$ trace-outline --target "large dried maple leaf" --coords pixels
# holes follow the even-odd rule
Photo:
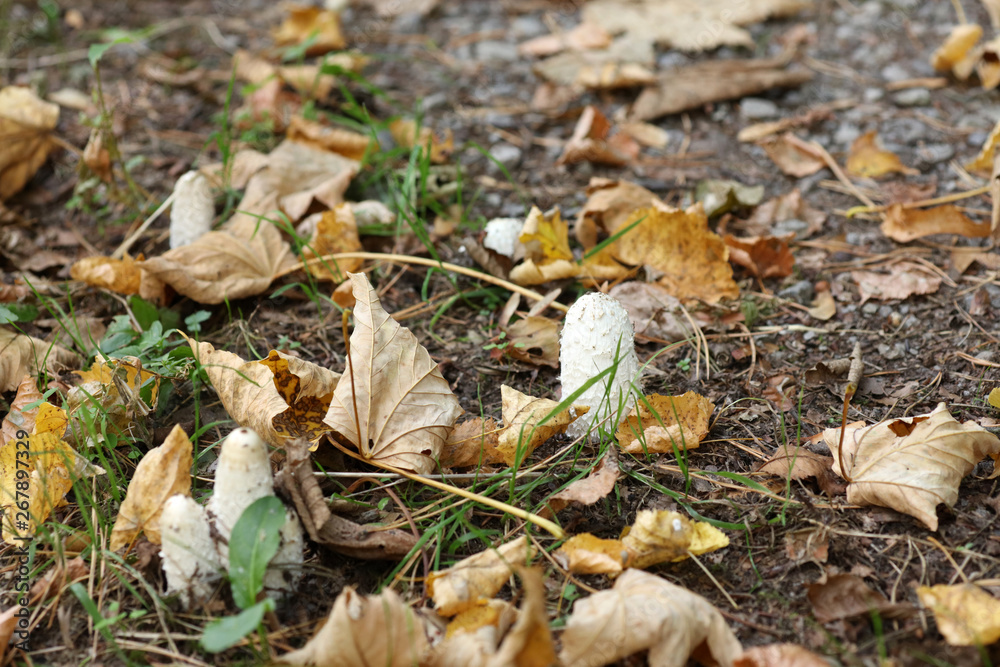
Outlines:
[[[430,472],[434,467],[456,419],[463,411],[436,364],[410,331],[397,323],[382,307],[375,291],[364,274],[349,274],[356,303],[354,311],[355,327],[350,339],[350,362],[336,389],[324,422],[357,446],[363,457],[420,473]]]
[[[9,86],[0,90],[0,200],[7,199],[22,189],[44,162],[55,144],[50,135],[58,123],[59,106],[39,99],[29,88]]]
[[[1000,439],[973,422],[957,423],[942,402],[930,413],[903,419],[893,419],[866,426],[859,422],[847,425],[843,437],[843,452],[839,452],[841,437],[840,428],[825,429],[823,437],[833,454],[834,471],[849,481],[847,497],[849,503],[889,507],[917,518],[931,530],[937,530],[936,505],[943,503],[950,507],[957,501],[960,482],[983,458],[1000,453]]]
[[[727,667],[742,653],[742,648],[720,613],[703,597],[652,574],[629,568],[616,581],[613,589],[596,593],[575,603],[562,637],[563,648],[559,656],[562,664],[582,667],[606,665],[648,649],[648,664],[654,667],[683,667],[695,649],[704,643],[716,662]]]

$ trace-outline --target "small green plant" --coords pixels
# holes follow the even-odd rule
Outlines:
[[[690,371],[691,365],[690,367],[691,360],[688,356],[676,362],[676,367],[681,371],[686,373]]]
[[[229,545],[229,580],[234,602],[242,611],[235,616],[214,620],[205,627],[199,644],[207,651],[216,653],[231,647],[256,629],[260,629],[261,640],[265,642],[266,633],[262,626],[264,614],[275,609],[274,601],[269,598],[257,601],[263,589],[264,577],[268,564],[278,551],[281,537],[280,530],[286,519],[284,506],[276,496],[266,496],[257,500],[244,511],[234,527]]]

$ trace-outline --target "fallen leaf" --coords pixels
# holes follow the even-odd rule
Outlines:
[[[290,119],[286,137],[290,140],[303,144],[313,146],[323,150],[339,154],[350,159],[361,161],[368,150],[377,150],[377,142],[372,138],[346,129],[328,126],[318,121],[307,120],[301,116],[295,116]]]
[[[703,644],[714,660],[722,665],[730,665],[742,652],[740,644],[719,612],[704,598],[655,575],[629,568],[620,576],[611,590],[601,591],[575,602],[562,635],[563,648],[559,655],[562,664],[578,667],[596,667],[609,664],[647,650],[649,664],[658,667],[682,667],[697,648]]]
[[[61,593],[71,584],[86,579],[90,572],[90,564],[82,558],[78,557],[67,560],[63,563],[58,562],[52,567],[38,580],[32,585],[29,594],[29,604],[36,605],[48,601]]]
[[[852,271],[851,275],[857,284],[862,304],[873,297],[880,300],[905,299],[912,295],[931,294],[939,290],[943,278],[938,274],[930,271],[922,265],[911,262],[902,261],[890,265],[888,274],[871,271]]]
[[[434,134],[429,127],[423,126],[418,127],[416,121],[409,119],[396,119],[389,124],[390,133],[397,145],[403,148],[414,148],[419,146],[427,151],[431,162],[435,164],[442,164],[447,163],[454,149],[454,139],[452,131],[448,129],[443,135]]]
[[[290,439],[285,444],[286,460],[283,468],[275,477],[275,485],[291,498],[306,531],[313,541],[333,551],[350,557],[371,560],[401,560],[411,553],[418,540],[410,531],[387,529],[384,525],[364,526],[332,513],[327,500],[313,471],[308,442],[302,439]]]
[[[729,539],[724,533],[705,522],[692,521],[675,511],[659,510],[642,510],[637,515],[635,521],[621,540],[628,554],[626,564],[630,567],[644,569],[663,562],[678,562],[689,558],[691,554],[700,555],[721,549],[729,545]]]
[[[348,586],[338,596],[325,623],[303,648],[280,656],[278,662],[295,665],[337,665],[341,667],[368,667],[376,664],[382,667],[411,667],[420,663],[430,647],[428,636],[430,629],[420,615],[403,602],[392,589],[386,588],[380,595],[366,596],[359,595],[353,586]]]
[[[13,331],[5,327],[0,327],[0,392],[7,392],[17,389],[25,375],[35,375],[43,366],[51,375],[56,375],[60,370],[79,366],[79,357],[70,351],[58,345],[51,343]]]
[[[843,453],[839,452],[841,437],[840,428],[825,429],[823,438],[833,454],[835,472],[848,480],[847,499],[849,503],[888,507],[917,518],[933,532],[939,526],[935,507],[942,502],[951,508],[957,500],[960,481],[985,457],[1000,454],[1000,439],[971,421],[960,424],[952,416],[942,402],[930,413],[902,419],[889,419],[867,427],[857,422],[846,427],[843,437]],[[841,461],[847,469],[841,470]]]
[[[827,321],[833,317],[837,313],[836,303],[827,283],[824,281],[820,281],[827,289],[820,289],[820,282],[816,286],[816,294],[815,299],[811,302],[810,307],[807,311],[811,317],[823,321]]]
[[[493,597],[512,576],[515,566],[524,565],[533,553],[533,549],[523,536],[495,549],[491,548],[462,560],[446,570],[432,572],[427,579],[428,592],[434,601],[437,613],[442,616],[449,617],[471,608]]]
[[[802,197],[800,191],[796,188],[783,195],[771,199],[759,205],[741,227],[746,234],[751,235],[784,234],[792,231],[798,239],[804,239],[820,231],[827,217],[826,213],[811,207]]]
[[[664,48],[693,52],[704,51],[723,45],[753,47],[754,42],[750,34],[742,28],[771,18],[790,16],[809,6],[809,2],[801,0],[765,0],[737,5],[725,0],[593,0],[584,5],[582,14],[584,22],[595,24],[614,35],[625,33],[628,40],[656,44]]]
[[[876,131],[869,131],[855,140],[852,145],[846,163],[846,171],[853,176],[876,178],[892,173],[900,173],[912,175],[918,175],[920,171],[904,166],[897,155],[881,148],[878,141]]]
[[[608,447],[605,455],[587,477],[572,482],[564,489],[555,494],[548,499],[548,508],[553,513],[557,513],[569,505],[574,504],[589,506],[606,497],[614,488],[620,474],[617,451],[614,447]]]
[[[650,123],[637,121],[635,122],[626,122],[619,125],[619,129],[630,136],[637,142],[642,145],[652,148],[663,150],[666,148],[669,142],[669,134],[665,129]]]
[[[976,158],[964,166],[970,171],[985,174],[991,174],[994,166],[994,159],[997,146],[1000,145],[1000,122],[999,120],[988,136]]]
[[[495,655],[486,662],[487,667],[547,667],[557,663],[555,650],[550,628],[546,603],[546,586],[540,569],[521,566],[516,569],[522,583],[524,595],[518,619],[508,633]]]
[[[762,236],[738,238],[726,233],[724,240],[730,250],[730,261],[747,269],[751,274],[759,279],[770,278],[783,278],[792,274],[795,261],[788,244],[790,237]]]
[[[952,70],[965,60],[982,35],[983,31],[981,27],[976,24],[959,24],[954,27],[945,41],[931,56],[930,63],[936,71],[944,72]]]
[[[574,228],[574,236],[588,252],[601,240],[614,233],[631,215],[636,209],[650,206],[659,199],[655,194],[643,187],[631,182],[592,177],[586,191],[588,199],[578,216]]]
[[[360,240],[354,214],[349,204],[344,203],[321,213],[314,233],[308,245],[303,250],[303,259],[307,261],[318,260],[307,264],[309,272],[316,278],[322,280],[330,280],[340,283],[347,279],[345,274],[359,270],[363,262],[363,259],[319,260],[317,259],[332,254],[363,251],[363,247]]]
[[[572,135],[556,164],[571,164],[585,161],[593,163],[614,166],[622,166],[632,162],[638,157],[639,146],[630,136],[620,131],[613,132],[611,123],[595,106],[587,105],[580,117]]]
[[[510,270],[510,279],[518,284],[527,285],[538,284],[554,280],[575,277],[581,272],[581,267],[573,261],[573,254],[569,247],[568,234],[568,226],[561,218],[560,211],[556,209],[547,215],[542,213],[537,207],[532,207],[522,229],[519,239],[525,254],[525,261]]]
[[[69,437],[78,447],[84,443],[92,447],[104,442],[105,430],[93,429],[95,413],[99,413],[107,427],[106,431],[118,436],[121,444],[146,438],[147,416],[157,404],[160,377],[143,369],[141,360],[135,357],[122,357],[105,361],[96,359],[89,370],[73,372],[81,378],[81,383],[68,392],[66,403],[70,421]]]
[[[843,493],[844,489],[836,479],[832,469],[833,461],[831,457],[820,455],[798,446],[790,449],[784,444],[763,464],[758,469],[759,473],[774,475],[786,479],[800,480],[812,477],[816,479],[821,489],[831,496]]]
[[[279,351],[270,351],[268,357],[259,361],[245,361],[237,355],[224,350],[216,350],[210,343],[189,341],[195,357],[206,373],[229,416],[239,425],[252,429],[266,442],[275,447],[283,447],[288,440],[301,437],[310,441],[314,447],[320,438],[330,430],[323,422],[341,374]]]
[[[634,454],[657,453],[674,453],[680,451],[696,449],[708,433],[710,416],[715,407],[710,400],[692,391],[678,396],[650,395],[641,400],[618,427],[616,437],[619,445],[624,451]]]
[[[814,174],[827,166],[823,156],[817,152],[813,146],[790,133],[784,133],[776,137],[769,137],[758,142],[768,156],[779,168],[785,174],[797,178],[801,178]]]
[[[630,120],[650,120],[703,106],[710,103],[740,98],[778,87],[796,87],[810,80],[813,75],[807,70],[787,69],[787,63],[781,59],[767,60],[712,60],[663,72],[654,85],[645,88],[633,104],[630,114]]]
[[[58,125],[59,106],[39,99],[30,89],[16,86],[8,86],[0,89],[0,200],[8,199],[22,189],[42,165],[55,145],[49,134]]]
[[[440,464],[442,468],[457,468],[473,466],[490,465],[505,462],[498,451],[500,426],[494,419],[478,417],[456,425],[448,437],[441,455]]]
[[[34,377],[30,375],[25,375],[17,387],[16,395],[10,404],[8,412],[0,425],[0,446],[17,437],[20,432],[24,437],[32,432],[40,404],[44,401],[44,397],[38,389]],[[34,407],[30,409],[24,409],[33,403]]]
[[[303,97],[320,102],[329,102],[333,93],[337,88],[339,81],[333,74],[324,73],[324,68],[318,65],[300,64],[279,67],[278,72],[281,80]],[[297,100],[298,104],[293,104],[286,125],[291,126],[294,118],[302,112],[301,101]],[[329,149],[318,144],[313,144],[328,150]],[[279,93],[278,100],[283,99]]]
[[[111,183],[112,179],[112,167],[110,153],[104,146],[103,133],[95,127],[91,132],[88,142],[85,147],[81,157],[86,167],[103,182],[107,183]]]
[[[990,224],[977,222],[967,217],[960,208],[949,204],[926,209],[906,208],[901,204],[893,204],[885,213],[880,227],[883,234],[896,241],[903,243],[934,234],[956,234],[968,237],[981,238],[990,236]]]
[[[565,50],[573,50],[577,51],[607,48],[611,43],[611,35],[599,25],[592,23],[585,22],[568,31],[537,37],[522,43],[518,47],[518,51],[523,55],[541,57],[554,55]]]
[[[14,632],[18,624],[18,614],[22,608],[16,605],[12,605],[7,609],[0,612],[0,661],[4,661],[6,657],[11,644],[19,644],[22,643],[13,641]],[[28,636],[27,630],[22,630],[18,637],[21,641],[27,640]]]
[[[574,410],[564,409],[557,413],[554,412],[559,403],[548,399],[531,397],[503,384],[501,390],[504,427],[500,434],[497,452],[507,465],[513,466],[516,462],[525,460],[539,446],[555,435],[564,432],[571,422],[588,410],[582,406],[573,406]]]
[[[917,588],[917,595],[922,605],[933,612],[939,630],[949,644],[955,646],[987,646],[1000,640],[1000,600],[973,583],[966,583],[957,585],[922,586]]]
[[[756,646],[746,649],[741,656],[734,661],[733,667],[829,667],[829,661],[801,646],[786,643],[784,644],[772,644],[764,646]]]
[[[891,603],[880,593],[869,588],[860,577],[850,574],[835,574],[829,576],[824,582],[809,584],[807,596],[812,606],[815,617],[821,623],[827,623],[838,620],[868,615],[874,611],[885,618],[899,618],[912,614],[913,606],[907,603]]]
[[[636,336],[642,336],[662,342],[671,343],[687,339],[692,336],[690,324],[683,314],[682,303],[659,284],[629,281],[614,286],[608,293],[617,300],[626,308]]]
[[[553,555],[561,567],[574,574],[599,574],[616,575],[624,570],[624,564],[628,559],[628,553],[620,539],[600,539],[589,533],[584,533],[573,536],[564,542],[561,546]]]
[[[784,537],[785,552],[790,562],[797,565],[806,563],[825,564],[829,557],[829,530],[824,526],[801,529],[787,532]]]
[[[116,259],[100,256],[88,257],[77,261],[70,267],[70,275],[74,280],[78,280],[91,286],[109,290],[124,295],[138,294],[140,290],[141,276],[142,271],[133,259],[126,254],[123,259]]]
[[[583,87],[598,90],[614,90],[656,83],[656,76],[649,68],[654,62],[652,46],[620,38],[615,40],[604,50],[571,51],[552,56],[534,66],[533,71],[537,76],[553,84],[578,91]]]
[[[110,540],[110,547],[113,552],[133,543],[141,530],[152,544],[161,544],[159,522],[166,499],[178,494],[191,496],[192,443],[180,425],[175,426],[161,445],[148,451],[138,463],[115,521]]]
[[[288,8],[289,14],[285,21],[272,33],[276,44],[283,46],[307,44],[305,52],[306,56],[316,56],[347,47],[342,33],[339,13],[314,7],[294,5]]]
[[[356,446],[364,458],[426,474],[433,470],[456,419],[463,411],[445,379],[425,348],[419,344],[412,333],[398,324],[382,307],[375,291],[364,274],[348,274],[357,302],[354,311],[355,326],[350,339],[350,357],[347,372],[339,381],[324,422]]]
[[[508,344],[502,349],[506,354],[515,359],[537,365],[545,365],[554,368],[559,368],[559,327],[557,323],[547,318],[536,316],[527,316],[508,325],[501,330],[506,334],[505,340]]]
[[[797,387],[792,376],[787,373],[778,373],[766,378],[766,384],[762,392],[762,396],[770,402],[774,407],[782,412],[789,412],[796,408]]]
[[[738,209],[757,206],[762,200],[764,192],[764,186],[747,186],[737,181],[710,179],[698,182],[694,194],[695,200],[703,205],[706,215],[713,217]]]

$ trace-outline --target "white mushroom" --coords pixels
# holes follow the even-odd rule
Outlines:
[[[212,223],[215,216],[215,207],[210,181],[198,171],[189,171],[178,179],[174,188],[174,200],[171,207],[170,244],[171,249],[190,244],[212,229]]]
[[[189,496],[175,495],[168,499],[164,505],[160,521],[162,545],[161,555],[169,593],[177,593],[184,607],[189,608],[193,602],[207,600],[212,594],[222,574],[222,569],[214,541],[211,536],[209,522],[204,509]]]
[[[590,410],[571,424],[566,431],[569,436],[575,438],[585,435],[595,424],[607,432],[613,432],[629,409],[633,394],[633,383],[638,383],[639,365],[635,350],[633,328],[625,308],[614,298],[598,292],[581,296],[569,310],[566,316],[560,342],[560,357],[562,396],[566,398],[595,376],[618,362],[614,373],[593,384],[573,402],[588,406]]]
[[[489,221],[485,228],[485,235],[482,246],[513,259],[520,243],[519,239],[524,223],[523,219],[511,218],[498,218]]]

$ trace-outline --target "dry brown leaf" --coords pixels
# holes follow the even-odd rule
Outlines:
[[[195,357],[204,369],[230,417],[241,426],[251,428],[265,441],[275,447],[283,447],[289,439],[304,438],[315,446],[319,439],[330,430],[323,422],[340,375],[310,362],[273,350],[264,360],[247,362],[235,354],[222,350],[216,350],[210,343],[189,341]]]
[[[661,286],[654,283],[646,283],[638,281],[628,281],[615,286],[608,292],[623,305],[628,313],[636,335],[668,343],[676,342],[691,337],[691,327],[683,313],[680,301]]]
[[[620,541],[628,553],[626,566],[642,569],[664,562],[676,562],[687,559],[691,554],[698,555],[718,550],[729,545],[729,539],[724,533],[705,522],[691,521],[686,517],[675,511],[659,510],[642,510],[637,515],[635,521]]]
[[[235,127],[241,130],[248,130],[262,125],[277,133],[284,131],[293,116],[301,112],[303,101],[301,96],[286,89],[284,79],[275,77],[261,84],[244,98],[244,103],[235,111]]]
[[[644,89],[633,105],[630,114],[631,120],[649,120],[691,109],[695,109],[709,103],[741,98],[774,88],[799,86],[811,79],[812,75],[808,70],[788,69],[785,61],[781,59],[767,60],[712,60],[667,71],[659,75],[656,83]]]
[[[763,0],[735,5],[727,0],[594,0],[584,5],[582,14],[584,22],[597,25],[614,35],[622,33],[631,41],[654,43],[663,47],[693,52],[709,50],[723,45],[753,47],[754,43],[750,34],[742,28],[771,18],[790,16],[811,5],[807,0]]]
[[[507,344],[502,351],[512,357],[521,361],[538,365],[545,365],[555,368],[559,367],[559,327],[557,323],[547,318],[536,316],[527,316],[512,323],[503,328]]]
[[[17,614],[21,612],[22,607],[13,605],[0,613],[0,662],[5,660],[11,644],[20,644],[24,642],[23,646],[27,646],[27,642],[30,633],[26,630],[20,630],[15,642],[14,633],[19,620]]]
[[[710,400],[694,392],[690,391],[678,396],[650,395],[645,397],[619,426],[615,436],[623,451],[635,454],[652,453],[673,453],[677,451],[696,449],[708,433],[710,416],[715,407]]]
[[[832,469],[832,458],[820,455],[800,447],[790,449],[783,445],[763,464],[758,469],[759,473],[774,475],[786,479],[798,480],[812,477],[816,479],[822,490],[832,496],[843,492],[844,488],[837,481]]]
[[[141,276],[141,270],[134,260],[126,254],[123,259],[116,259],[100,256],[89,257],[79,260],[73,264],[70,270],[70,275],[74,280],[78,280],[95,287],[106,289],[124,295],[138,294],[140,290]]]
[[[880,147],[876,131],[869,131],[855,140],[852,145],[846,163],[846,171],[853,176],[876,178],[892,173],[900,173],[912,175],[917,175],[920,171],[904,166],[897,155]]]
[[[883,594],[868,587],[861,578],[851,574],[833,574],[821,583],[809,584],[807,596],[812,606],[815,617],[821,623],[861,616],[867,616],[873,611],[887,618],[897,618],[910,614],[914,608],[908,603],[896,604],[890,603]]]
[[[58,105],[39,99],[30,89],[16,86],[8,86],[0,89],[0,200],[8,199],[22,189],[44,162],[55,145],[50,136],[58,123],[59,109]]]
[[[605,455],[588,476],[570,483],[566,488],[550,497],[548,501],[548,508],[555,514],[571,504],[577,504],[587,506],[595,503],[608,495],[614,488],[620,473],[618,465],[618,459],[617,450],[613,447],[608,447]]]
[[[308,245],[303,250],[303,259],[318,261],[308,264],[308,270],[316,278],[322,280],[331,280],[339,283],[346,280],[346,273],[357,271],[363,263],[363,259],[319,260],[317,259],[332,254],[363,251],[363,247],[360,240],[354,214],[350,205],[344,202],[333,209],[321,213],[314,233]]]
[[[350,358],[346,373],[339,381],[324,422],[356,446],[365,458],[421,473],[427,473],[433,470],[456,419],[463,411],[445,379],[427,351],[409,330],[399,325],[382,307],[375,291],[364,274],[349,274],[357,302],[354,311],[355,326],[350,339]]]
[[[110,153],[104,146],[103,133],[95,127],[91,132],[88,142],[85,147],[82,155],[82,159],[87,168],[102,181],[106,183],[110,183],[112,179],[112,167]]]
[[[34,427],[35,419],[40,405],[43,400],[43,396],[37,387],[34,377],[29,375],[25,375],[18,386],[15,398],[11,401],[9,410],[0,425],[0,447],[18,436],[19,431],[22,437],[31,433]],[[23,409],[34,402],[35,406],[29,410]]]
[[[586,412],[587,408],[580,406],[573,406],[575,412],[568,408],[552,415],[559,403],[548,399],[531,397],[503,384],[501,390],[504,427],[500,434],[497,452],[507,465],[513,466],[516,462],[524,460],[539,446],[555,435],[563,433],[572,421]],[[539,423],[546,419],[544,424]]]
[[[30,604],[35,605],[49,600],[60,594],[72,583],[86,579],[90,572],[90,564],[82,558],[78,557],[67,560],[63,563],[58,562],[31,586],[29,597]]]
[[[179,293],[203,304],[215,304],[234,299],[257,295],[267,290],[274,278],[294,262],[289,246],[275,226],[269,222],[235,218],[219,230],[206,233],[192,243],[168,251],[162,255],[139,263],[139,268],[172,287]]]
[[[601,574],[616,575],[624,570],[624,564],[628,559],[628,553],[620,539],[600,539],[589,533],[575,535],[566,541],[553,555],[559,565],[571,573],[578,574]]]
[[[683,667],[697,647],[705,643],[709,653],[720,665],[729,666],[742,652],[740,644],[719,612],[704,598],[655,575],[629,568],[616,581],[613,589],[599,592],[575,602],[562,636],[563,648],[559,655],[562,664],[577,667],[599,667],[648,650],[650,667]]]
[[[1000,640],[1000,600],[973,583],[966,583],[957,585],[937,585],[932,587],[922,586],[916,589],[922,606],[932,609],[939,630],[949,644],[956,646],[987,646]]]
[[[744,267],[754,276],[759,279],[768,278],[782,278],[791,275],[795,261],[788,244],[791,237],[767,236],[756,236],[744,238],[738,238],[726,233],[724,240],[730,251],[730,261]]]
[[[742,656],[735,660],[732,667],[829,667],[829,661],[801,646],[786,643],[784,644],[773,644],[762,646],[755,646],[745,650]]]
[[[611,36],[601,26],[591,23],[585,22],[566,32],[540,36],[522,43],[518,46],[519,54],[538,57],[550,56],[565,50],[583,50],[602,49],[608,47],[611,43]]]
[[[807,311],[811,317],[823,321],[827,321],[833,317],[837,313],[836,303],[832,294],[826,281],[820,281],[816,286],[816,294],[815,299],[811,302],[810,307]],[[821,286],[826,289],[820,289]]]
[[[937,234],[956,234],[968,237],[982,238],[990,235],[990,224],[980,223],[969,218],[956,206],[948,204],[927,209],[904,208],[902,204],[892,204],[884,215],[880,230],[888,237],[899,242],[906,242],[926,236]]]
[[[791,563],[798,565],[806,563],[814,563],[820,565],[826,563],[829,557],[829,531],[825,525],[820,527],[811,527],[787,532],[784,537],[785,552]]]
[[[823,437],[833,454],[835,472],[848,480],[847,497],[849,503],[885,506],[915,517],[933,531],[939,526],[935,507],[942,502],[951,508],[958,499],[958,491],[961,481],[984,457],[1000,454],[1000,439],[971,421],[960,424],[952,416],[942,402],[930,413],[902,419],[891,419],[868,426],[857,423],[846,426],[843,438],[844,453],[839,454],[840,428],[825,429]],[[841,470],[841,460],[847,469]]]
[[[377,149],[377,143],[373,138],[341,128],[331,127],[317,121],[308,120],[300,116],[293,116],[290,121],[286,135],[288,139],[304,144],[342,155],[350,159],[360,161],[370,148]]]
[[[952,70],[965,60],[982,35],[983,31],[981,27],[975,24],[962,24],[954,27],[944,43],[931,56],[930,63],[936,71],[944,72]]]
[[[534,549],[523,536],[495,549],[491,548],[462,560],[446,570],[432,572],[427,581],[428,592],[434,601],[437,613],[448,618],[478,605],[494,596],[511,577],[516,566],[526,564]]]
[[[139,462],[129,484],[126,496],[119,510],[111,535],[110,548],[115,551],[134,542],[141,531],[153,545],[161,542],[159,524],[163,506],[168,498],[179,494],[191,497],[191,473],[193,448],[190,440],[180,425],[175,425],[161,445],[148,451]]]
[[[339,13],[310,6],[294,6],[289,7],[289,17],[272,33],[276,44],[284,46],[304,44],[307,40],[311,41],[305,52],[307,56],[316,56],[347,47],[342,33]]]
[[[758,142],[768,156],[779,168],[782,172],[796,178],[800,178],[814,174],[827,166],[823,156],[817,152],[814,146],[790,133],[785,133],[775,137],[770,137]]]
[[[992,130],[976,158],[964,166],[970,171],[988,175],[992,173],[994,166],[994,160],[997,146],[1000,145],[1000,122],[999,120]]]
[[[17,389],[25,375],[35,375],[42,366],[51,374],[55,375],[62,370],[78,366],[80,359],[72,352],[58,345],[15,332],[5,327],[0,327],[0,392],[7,392]]]
[[[325,74],[319,65],[300,64],[280,67],[278,71],[282,81],[286,83],[303,97],[321,102],[329,102],[331,97],[339,82],[333,74]],[[288,118],[287,124],[290,126],[294,117],[301,112],[301,104],[296,104],[291,110],[294,114]],[[277,99],[282,99],[280,94]]]
[[[421,126],[418,133],[418,127],[415,120],[410,119],[396,119],[389,124],[390,134],[399,147],[407,148],[421,147],[428,151],[431,163],[442,164],[447,163],[454,149],[454,138],[451,129],[447,129],[443,135],[434,134],[429,127]]]
[[[611,235],[627,220],[636,209],[651,206],[655,201],[659,201],[655,194],[643,187],[628,181],[620,181],[601,178],[592,178],[586,190],[588,199],[578,216],[574,228],[574,236],[588,252],[604,237]]]
[[[630,163],[638,157],[639,146],[630,136],[619,131],[613,133],[611,123],[601,111],[589,104],[580,116],[572,136],[565,146],[563,152],[556,164],[570,164],[586,161],[593,163],[614,166],[622,166]]]
[[[810,206],[801,195],[800,191],[796,188],[785,194],[771,199],[759,205],[747,221],[739,227],[745,233],[749,235],[764,235],[774,233],[775,227],[787,221],[800,221],[806,223],[805,229],[794,229],[797,237],[803,239],[820,231],[826,219],[827,214]]]
[[[979,78],[981,86],[985,90],[994,90],[1000,83],[1000,40],[1000,35],[983,44],[979,52],[980,57],[976,65],[976,72]]]
[[[582,87],[600,90],[610,90],[654,84],[657,76],[649,69],[655,61],[652,45],[620,38],[615,40],[604,50],[570,51],[553,56],[535,65],[532,69],[537,76],[570,91],[579,92]]]
[[[353,586],[348,586],[337,598],[328,618],[319,630],[303,648],[281,656],[278,661],[285,664],[300,665],[336,665],[340,667],[409,667],[420,664],[430,647],[428,636],[430,629],[423,618],[401,600],[394,590],[387,588],[378,596],[361,596]]]
[[[903,261],[890,265],[888,274],[871,271],[852,271],[851,274],[858,286],[861,304],[872,298],[881,300],[904,299],[912,295],[931,294],[939,290],[943,278],[939,274],[932,272],[922,265],[912,262]]]
[[[499,440],[500,426],[494,419],[477,417],[456,425],[450,434],[442,452],[440,460],[441,467],[448,468],[488,465],[503,463],[503,458],[497,451]]]

